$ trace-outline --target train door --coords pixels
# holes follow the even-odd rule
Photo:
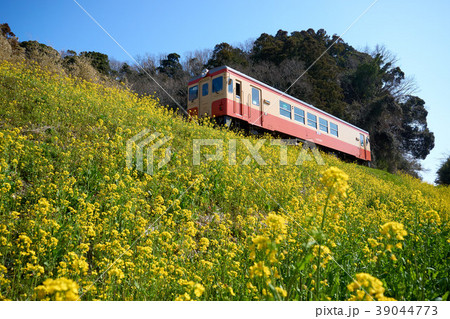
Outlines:
[[[202,79],[199,83],[199,112],[198,116],[200,117],[205,115],[206,114],[211,115],[211,110],[210,87],[209,78],[204,78],[206,79]]]
[[[364,159],[366,159],[366,145],[365,138],[363,134],[360,134],[359,143],[360,143],[360,147],[359,158]]]
[[[234,106],[234,111],[236,114],[243,115],[242,90],[242,85],[241,81],[236,80],[235,83],[235,87]]]
[[[262,101],[262,97],[261,90],[255,87],[251,87],[251,107],[252,107],[257,110],[257,111],[253,113],[252,124],[262,126],[263,124],[263,116]]]

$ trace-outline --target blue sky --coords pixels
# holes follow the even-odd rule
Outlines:
[[[217,44],[223,42],[234,44],[257,38],[261,33],[275,34],[280,28],[289,32],[312,28],[316,30],[322,28],[329,34],[342,34],[375,0],[293,1],[284,0],[272,1],[261,0],[237,1],[233,0],[223,1],[153,1],[133,0],[123,1],[109,0],[76,0],[133,56],[148,54],[156,55],[174,52],[181,54],[199,49],[211,49]],[[435,134],[437,144],[423,164],[426,171],[422,174],[425,181],[434,182],[435,173],[443,159],[450,154],[450,144],[447,139],[450,131],[450,66],[448,62],[450,21],[448,14],[450,7],[450,1],[378,0],[342,38],[356,49],[373,48],[378,44],[383,45],[398,57],[399,65],[407,76],[413,76],[419,88],[417,95],[426,101],[429,127]],[[121,61],[130,61],[129,57],[81,10],[73,0],[52,0],[31,1],[13,0],[1,4],[0,23],[7,22],[20,40],[36,40],[51,46],[58,50],[93,51],[101,52]]]

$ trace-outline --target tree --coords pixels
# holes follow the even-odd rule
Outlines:
[[[287,39],[287,32],[280,29],[275,37],[268,34],[264,33],[255,41],[252,49],[252,53],[251,58],[255,63],[259,63],[262,61],[269,61],[274,63],[278,65],[287,57],[285,46]]]
[[[430,132],[427,126],[427,116],[428,112],[425,108],[425,101],[416,96],[407,96],[406,101],[401,104],[403,116],[402,121],[402,143],[403,149],[417,159],[425,159],[426,157],[434,147],[434,134]]]
[[[413,175],[419,167],[417,160],[425,158],[434,146],[434,136],[427,126],[425,102],[418,97],[409,94],[414,86],[405,76],[404,72],[395,64],[396,58],[384,48],[378,46],[372,56],[361,53],[351,54],[355,57],[359,57],[359,63],[356,59],[356,68],[346,74],[341,81],[346,101],[348,106],[346,114],[347,120],[369,131],[371,135],[373,157],[377,167],[394,172],[400,169]]]
[[[193,52],[188,52],[185,56],[183,63],[182,61],[183,68],[191,77],[199,75],[206,66],[212,55],[212,50],[208,49],[202,50],[197,50]]]
[[[100,73],[104,75],[109,75],[111,71],[108,55],[101,53],[93,51],[92,51],[87,52],[85,51],[80,53],[80,56],[88,59],[93,67]]]
[[[232,46],[227,43],[223,42],[215,46],[212,55],[207,64],[207,68],[212,68],[224,65],[228,65],[228,66],[237,68],[249,65],[248,64],[248,59],[246,53],[240,49]]]
[[[62,60],[62,65],[66,73],[78,78],[81,78],[88,81],[97,82],[100,80],[100,75],[97,69],[92,66],[92,60],[85,56],[78,55],[76,51],[72,50],[67,50],[60,53]]]
[[[450,185],[450,155],[444,163],[443,161],[443,163],[437,172],[437,176],[438,176],[435,182],[438,184],[443,185]]]
[[[61,57],[58,51],[57,51],[51,47],[39,42],[35,41],[25,41],[20,43],[20,47],[22,47],[25,51],[25,56],[28,60],[37,62],[41,66],[55,72],[62,72]]]
[[[11,30],[10,25],[9,27],[8,23],[2,23],[4,24],[0,24],[0,31],[3,36],[7,39],[10,39],[16,37],[14,33]]]
[[[160,73],[166,75],[170,78],[179,78],[182,76],[183,70],[182,66],[179,60],[181,56],[176,53],[170,53],[167,57],[167,58],[161,60],[160,62],[160,66],[157,68]]]
[[[346,98],[347,102],[356,101],[360,103],[364,103],[371,99],[378,94],[380,89],[384,85],[382,80],[383,76],[382,71],[380,67],[380,63],[379,58],[375,58],[365,63],[359,64],[354,73],[353,73],[348,76],[349,81],[346,88]]]
[[[12,55],[13,56],[22,56],[24,50],[20,46],[18,39],[12,31],[8,23],[0,24],[0,44],[1,42],[0,51],[0,57],[4,55],[4,58],[8,58]]]
[[[120,61],[113,58],[111,58],[110,60],[109,58],[110,71],[111,69],[110,73],[111,77],[118,79],[120,70],[122,67],[124,63]]]
[[[21,47],[25,49],[25,54],[28,59],[33,60],[37,60],[46,57],[51,60],[55,63],[58,63],[61,57],[58,51],[57,51],[51,47],[39,42],[35,41],[24,41],[20,43]]]

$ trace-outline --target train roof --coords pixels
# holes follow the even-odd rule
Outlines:
[[[214,68],[208,71],[207,75],[213,75],[221,73],[220,71],[230,71],[240,76],[258,84],[277,93],[281,96],[284,96],[294,101],[304,105],[319,112],[335,119],[350,126],[359,130],[365,133],[370,134],[367,131],[354,125],[343,120],[335,116],[312,105],[292,96],[258,80],[232,68],[225,65],[218,67]],[[206,75],[199,75],[194,77],[189,81],[188,86],[195,83]]]

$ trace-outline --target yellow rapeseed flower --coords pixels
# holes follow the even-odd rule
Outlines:
[[[346,196],[346,192],[349,186],[347,182],[350,177],[344,172],[336,167],[330,167],[324,172],[322,177],[320,180],[324,186],[330,189],[330,191],[333,190],[338,194],[344,197]]]
[[[209,239],[204,237],[202,237],[199,242],[199,247],[201,251],[205,252],[209,246],[210,242],[209,244]]]
[[[266,223],[270,231],[271,231],[275,233],[286,234],[287,230],[286,220],[281,216],[277,215],[273,213],[269,213],[266,219]]]
[[[254,263],[254,265],[250,267],[250,278],[259,277],[269,277],[271,273],[269,267],[265,266],[264,261],[259,261],[261,262]]]
[[[383,284],[379,279],[366,273],[357,273],[356,276],[356,281],[350,283],[347,287],[350,292],[356,292],[347,300],[354,301],[359,301],[363,300],[368,301],[376,300],[380,301],[384,301],[395,300],[384,296],[385,287],[384,289]]]
[[[201,297],[204,291],[205,291],[205,287],[201,284],[200,283],[196,283],[194,286],[194,293],[197,297]]]
[[[46,279],[43,284],[35,288],[36,296],[37,300],[44,300],[67,301],[74,301],[78,299],[78,284],[70,279],[62,278],[55,279]]]
[[[386,236],[388,239],[392,238],[396,238],[398,240],[404,240],[404,236],[407,236],[407,232],[404,228],[403,224],[396,222],[388,222],[381,226],[381,228],[380,233]]]

